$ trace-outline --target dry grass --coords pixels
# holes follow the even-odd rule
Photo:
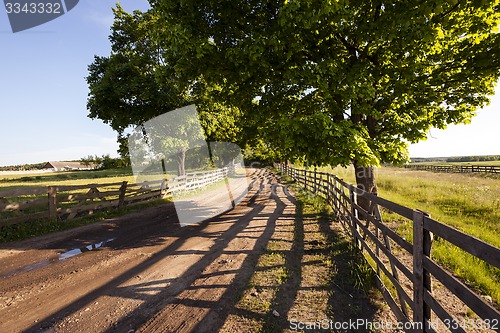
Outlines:
[[[353,249],[350,240],[339,233],[340,224],[331,222],[329,208],[321,198],[302,192],[297,195],[298,200],[293,221],[289,218],[277,221],[275,230],[263,253],[259,258],[252,277],[236,304],[235,309],[228,317],[221,332],[303,332],[293,328],[298,323],[318,323],[322,320],[331,320],[335,322],[344,322],[350,319],[365,318],[372,321],[379,319],[382,311],[387,318],[389,311],[382,310],[381,297],[375,290],[372,279],[373,270],[362,270],[364,260],[361,254]]]
[[[430,213],[431,217],[500,248],[500,179],[494,176],[474,174],[438,173],[391,167],[377,168],[376,177],[380,196],[397,203],[415,209],[419,209]],[[500,269],[493,267],[465,252],[453,245],[441,239],[433,244],[433,257],[483,294],[490,295],[496,302],[500,304]],[[353,168],[327,168],[325,169],[352,184],[355,178]],[[411,221],[399,225],[399,232],[410,241],[413,237]],[[386,222],[396,222],[402,220],[398,215],[385,212],[382,216]]]

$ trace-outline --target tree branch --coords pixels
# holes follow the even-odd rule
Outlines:
[[[447,11],[433,17],[432,21],[438,20],[439,21],[450,14],[457,9],[460,4],[460,1],[459,1]]]

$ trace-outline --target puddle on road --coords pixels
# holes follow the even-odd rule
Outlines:
[[[112,238],[101,242],[89,245],[81,248],[77,248],[60,254],[58,256],[58,260],[60,261],[65,260],[69,258],[79,254],[97,249],[116,239],[117,238]]]
[[[31,271],[45,267],[58,262],[63,261],[67,259],[80,254],[98,249],[116,239],[117,238],[111,238],[104,241],[79,248],[77,248],[61,253],[54,257],[22,267],[13,271],[5,273],[1,275],[2,278],[9,277],[22,273]]]

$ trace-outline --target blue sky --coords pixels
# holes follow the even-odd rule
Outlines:
[[[12,33],[5,10],[0,6],[0,111],[2,127],[0,134],[0,165],[45,162],[51,160],[64,160],[79,159],[90,154],[117,156],[116,134],[105,124],[98,120],[92,120],[87,117],[86,103],[88,88],[84,78],[87,76],[87,67],[93,60],[94,55],[108,56],[110,51],[110,45],[108,38],[113,18],[111,8],[115,6],[117,0],[81,0],[77,6],[66,14],[45,24],[22,32]],[[147,0],[129,0],[120,2],[128,12],[136,9],[144,10],[148,8]]]
[[[111,9],[117,0],[82,0],[75,8],[66,14],[48,23],[23,32],[12,34],[5,10],[0,7],[0,110],[2,129],[0,133],[0,165],[46,162],[50,160],[73,160],[89,155],[109,154],[117,157],[116,134],[105,124],[98,120],[92,120],[87,117],[86,103],[88,88],[84,79],[87,74],[87,67],[93,60],[94,55],[108,56],[110,51],[108,37],[113,18]],[[419,157],[494,154],[500,154],[500,131],[497,127],[500,122],[500,88],[495,96],[491,105],[480,112],[470,125],[451,126],[445,131],[432,130],[429,140],[410,147],[410,156]],[[148,9],[147,0],[129,0],[120,2],[127,11]]]

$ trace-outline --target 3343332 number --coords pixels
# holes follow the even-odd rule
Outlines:
[[[462,320],[453,318],[455,319],[445,319],[443,322],[446,328],[455,330],[459,328],[466,330],[497,330],[499,329],[499,319],[474,319]]]
[[[5,5],[7,14],[22,14],[20,13],[29,14],[61,14],[61,3],[54,2],[54,3],[47,2],[47,3],[15,3],[16,2],[11,3],[7,2]]]

